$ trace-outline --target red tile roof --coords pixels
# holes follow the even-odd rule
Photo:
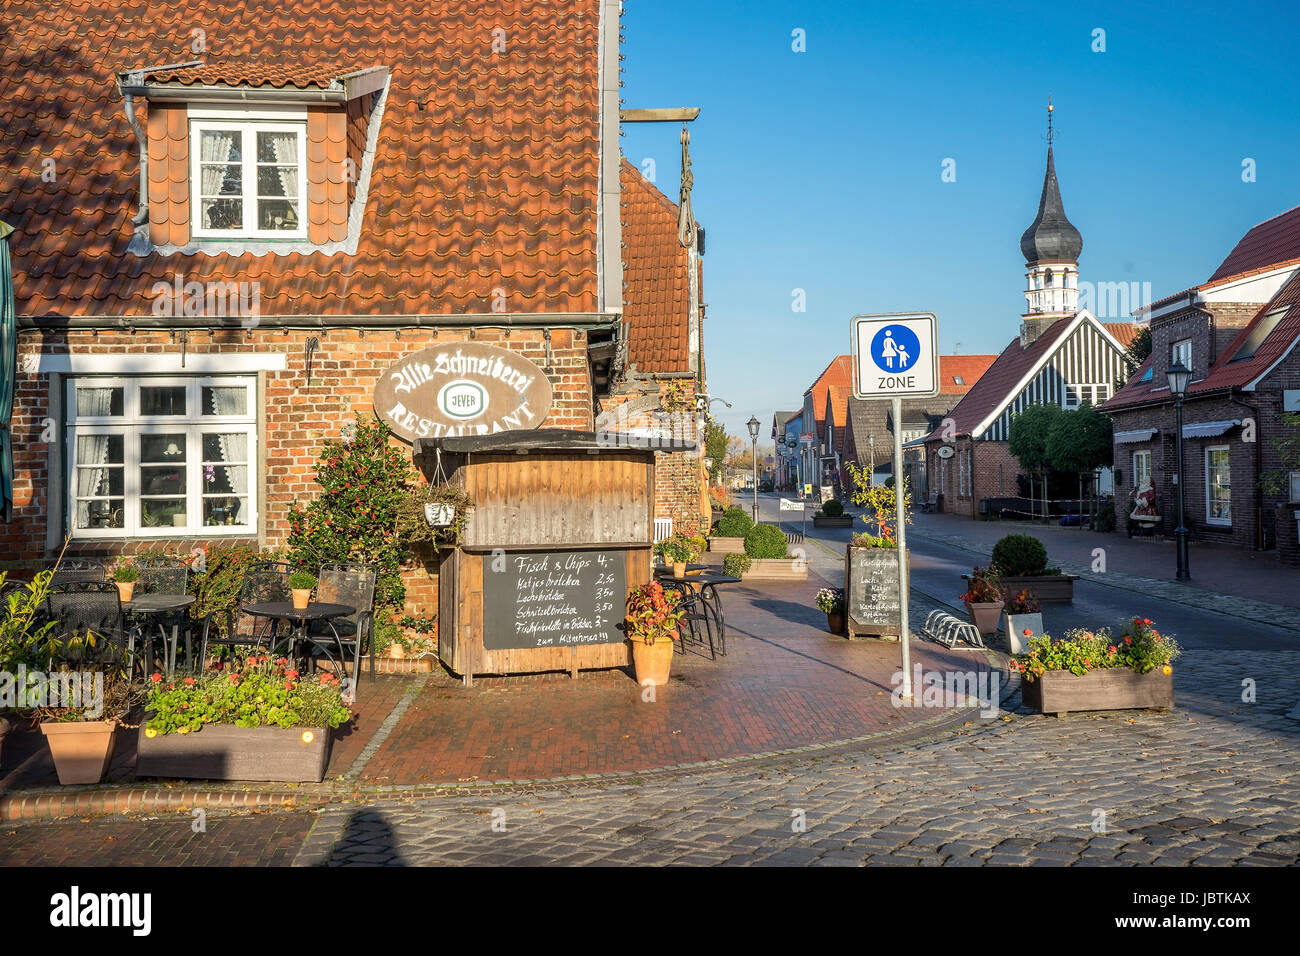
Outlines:
[[[819,440],[825,436],[825,413],[827,391],[832,384],[852,390],[852,358],[849,354],[836,357],[806,391],[805,395],[811,393],[813,414],[816,427],[816,435]],[[805,422],[803,427],[807,430],[809,424]],[[806,433],[811,434],[810,429]]]
[[[642,372],[668,372],[689,371],[689,276],[688,253],[678,240],[679,207],[665,196],[625,159],[621,171],[623,214],[624,317],[629,327],[628,359]]]
[[[1257,225],[1247,232],[1228,255],[1208,281],[1212,283],[1248,272],[1265,270],[1269,267],[1300,258],[1300,205]]]
[[[505,312],[591,312],[597,308],[597,218],[599,178],[599,0],[431,0],[426,3],[361,5],[335,0],[289,5],[167,0],[56,4],[9,0],[0,37],[0,128],[5,129],[6,159],[0,166],[0,216],[19,230],[12,243],[18,313],[85,315],[150,314],[152,285],[182,272],[188,280],[258,281],[263,314],[434,314],[491,312],[497,290],[505,290]],[[137,206],[138,146],[125,117],[114,74],[143,65],[187,61],[192,28],[206,29],[208,69],[192,78],[311,85],[361,67],[385,64],[392,72],[357,254],[180,255],[139,257],[127,253]],[[492,29],[508,27],[509,56],[492,52]],[[54,160],[55,182],[42,181],[46,159]]]
[[[1188,394],[1193,395],[1246,386],[1267,372],[1295,346],[1300,338],[1300,271],[1269,301],[1263,306],[1246,326],[1239,331],[1223,350],[1205,378],[1188,386]],[[1102,407],[1108,412],[1151,401],[1169,400],[1167,381],[1143,380],[1153,361],[1149,358],[1122,389]],[[1269,314],[1288,306],[1290,310],[1260,345],[1253,357],[1234,362],[1230,360],[1249,336]]]
[[[1105,329],[1126,349],[1131,345],[1139,330],[1139,326],[1135,323],[1102,323]]]
[[[834,451],[840,451],[844,449],[845,434],[848,417],[848,401],[852,391],[851,387],[836,385],[830,385],[827,389],[827,396],[824,417],[829,419],[831,425],[836,429]]]
[[[336,79],[370,64],[347,63],[314,58],[295,50],[288,56],[274,59],[251,61],[232,57],[206,58],[204,66],[148,73],[144,80],[150,84],[173,83],[186,86],[216,84],[238,86],[284,88],[291,86],[299,88],[330,88]],[[140,62],[125,68],[129,70],[149,67],[148,63]]]
[[[1061,337],[1074,321],[1074,317],[1063,317],[1045,331],[1027,348],[1022,347],[1019,337],[1013,340],[951,411],[947,417],[956,422],[956,435],[966,435],[976,428],[992,413],[1005,402],[1024,377],[1043,355],[1053,349]],[[937,428],[926,439],[937,437],[941,431]]]
[[[990,367],[996,359],[996,355],[962,355],[944,356],[940,355],[940,393],[946,395],[964,394],[969,391]],[[961,378],[964,384],[958,384],[954,379]]]

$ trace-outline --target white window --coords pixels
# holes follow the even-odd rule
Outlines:
[[[1224,526],[1231,526],[1231,487],[1230,454],[1228,446],[1218,446],[1205,449],[1206,499],[1206,519],[1209,524]]]
[[[1067,385],[1065,389],[1064,408],[1076,408],[1084,402],[1097,406],[1110,398],[1110,386],[1106,384],[1081,384],[1077,385]]]
[[[1192,367],[1192,339],[1183,339],[1172,344],[1170,355],[1170,366],[1181,362],[1182,365],[1190,370]]]
[[[256,533],[256,480],[255,377],[188,377],[127,378],[77,377],[67,381],[68,525],[74,538],[246,534]]]
[[[304,123],[243,122],[215,120],[193,120],[190,127],[192,226],[195,237],[243,237],[301,239],[307,236],[306,195],[306,151]]]
[[[1140,490],[1144,485],[1146,480],[1151,477],[1151,451],[1137,451],[1133,455],[1133,487]]]

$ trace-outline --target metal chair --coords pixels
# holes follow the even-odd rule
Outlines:
[[[46,613],[54,625],[51,635],[63,645],[59,656],[73,666],[126,664],[129,674],[134,666],[134,633],[126,627],[118,590],[112,583],[75,582],[52,587],[46,598]]]
[[[715,641],[715,630],[719,629],[715,610],[702,593],[683,581],[671,580],[661,580],[661,584],[665,590],[675,591],[680,596],[676,608],[686,612],[680,623],[690,635],[691,642],[702,646],[707,643],[712,659],[717,660],[717,647]],[[679,626],[679,638],[684,652],[687,639]]]
[[[260,647],[264,641],[270,646],[274,645],[276,621],[269,619],[260,619],[245,613],[244,608],[253,604],[291,600],[288,581],[292,566],[283,562],[263,562],[250,565],[245,571],[241,583],[240,593],[234,609],[224,608],[211,611],[204,617],[200,648],[199,669],[206,665],[208,649],[213,645],[220,647]]]
[[[106,581],[106,574],[105,567],[102,561],[91,559],[74,559],[62,561],[53,569],[50,585],[55,586],[77,583],[101,583]]]
[[[139,559],[136,563],[138,575],[134,590],[141,594],[187,594],[189,563],[184,558],[159,556]],[[182,610],[166,617],[156,615],[150,618],[151,628],[143,638],[143,645],[151,652],[156,631],[165,649],[168,640],[166,628],[174,622],[180,625],[187,612]],[[186,664],[192,666],[193,659],[192,650],[191,627],[185,626]]]
[[[318,602],[348,605],[356,609],[353,614],[328,621],[313,621],[307,633],[314,645],[328,649],[332,645],[345,654],[350,653],[353,661],[352,675],[359,684],[361,655],[368,650],[370,675],[373,680],[375,673],[374,619],[373,606],[377,574],[373,567],[357,564],[329,563],[321,566],[316,592]]]

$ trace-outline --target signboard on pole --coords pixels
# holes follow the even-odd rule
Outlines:
[[[801,500],[781,498],[779,502],[779,510],[784,511],[802,511],[806,504]]]
[[[851,351],[854,367],[854,397],[861,399],[932,397],[939,393],[937,317],[932,313],[859,314],[851,320]]]

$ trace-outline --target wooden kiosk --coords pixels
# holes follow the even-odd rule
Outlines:
[[[509,674],[623,667],[631,663],[623,627],[628,591],[651,580],[654,515],[655,452],[692,450],[691,442],[644,448],[615,443],[593,432],[541,429],[480,436],[415,440],[414,461],[429,476],[438,472],[473,496],[474,506],[458,547],[444,552],[439,565],[438,655],[445,665],[470,685],[475,675]]]

